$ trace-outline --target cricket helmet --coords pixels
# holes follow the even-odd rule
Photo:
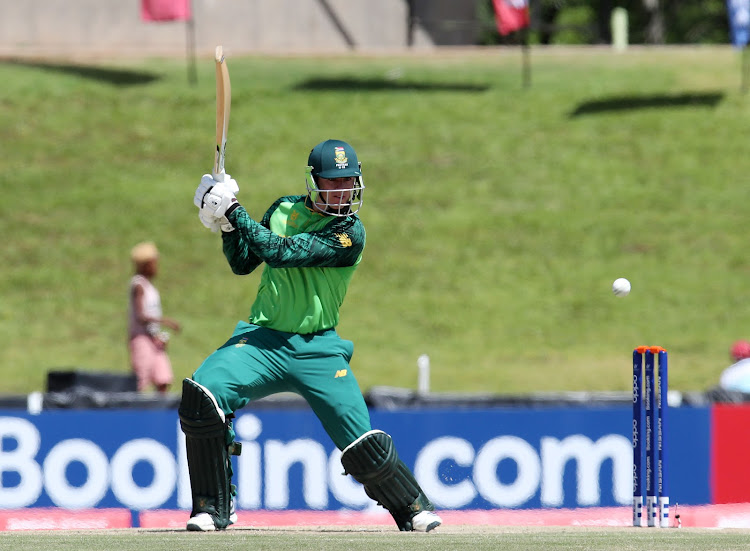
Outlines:
[[[318,204],[325,204],[327,214],[344,217],[358,212],[362,205],[364,187],[361,170],[361,165],[353,147],[344,141],[330,139],[316,145],[309,154],[306,172],[306,183],[308,194],[312,202]],[[350,192],[349,200],[344,203],[332,204],[328,203],[328,193],[322,192],[318,186],[318,179],[350,178],[354,178],[352,188],[336,190]]]

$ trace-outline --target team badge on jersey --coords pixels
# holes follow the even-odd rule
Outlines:
[[[299,216],[299,212],[297,211],[292,211],[289,216],[288,220],[288,224],[290,227],[297,228],[298,226],[297,220]]]
[[[334,154],[336,166],[337,168],[342,169],[348,167],[349,164],[346,155],[344,147],[338,146],[334,148]]]
[[[336,236],[338,238],[341,245],[346,248],[352,246],[352,241],[348,234],[344,233],[337,233]]]

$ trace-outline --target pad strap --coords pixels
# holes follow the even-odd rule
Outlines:
[[[374,430],[368,432],[344,449],[341,459],[346,474],[351,474],[358,482],[362,483],[368,496],[375,500],[390,512],[400,530],[409,532],[413,529],[411,521],[414,515],[424,510],[434,510],[434,506],[425,495],[412,473],[399,457],[390,436],[382,431]]]
[[[178,411],[182,430],[185,434],[187,457],[193,504],[191,517],[202,512],[210,514],[217,529],[223,529],[228,526],[232,496],[232,487],[231,482],[232,468],[229,454],[233,451],[233,443],[227,444],[227,419],[209,390],[187,377],[183,382],[182,399]]]

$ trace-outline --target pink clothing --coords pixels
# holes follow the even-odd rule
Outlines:
[[[165,349],[156,343],[154,338],[148,335],[137,335],[129,340],[129,349],[132,369],[137,379],[137,387],[139,391],[146,391],[151,384],[157,387],[164,385],[170,385],[173,381],[173,374],[171,364]]]
[[[146,391],[152,383],[157,388],[164,385],[170,385],[173,381],[172,367],[163,343],[159,338],[161,327],[159,323],[152,323],[144,324],[139,321],[135,311],[134,296],[134,288],[139,285],[143,290],[143,309],[146,317],[159,319],[163,316],[159,292],[149,279],[141,275],[135,275],[131,280],[130,288],[128,329],[129,335],[129,350],[132,369],[137,379],[137,387],[139,391]]]

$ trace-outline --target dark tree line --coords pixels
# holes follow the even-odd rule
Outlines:
[[[629,43],[634,44],[725,44],[730,42],[726,0],[530,0],[532,25],[527,34],[530,43],[547,44],[603,44],[611,42],[610,18],[613,8],[626,8],[628,15]],[[492,0],[479,0],[478,12],[482,28],[480,44],[515,44],[522,38],[516,33],[502,38],[495,29]]]

